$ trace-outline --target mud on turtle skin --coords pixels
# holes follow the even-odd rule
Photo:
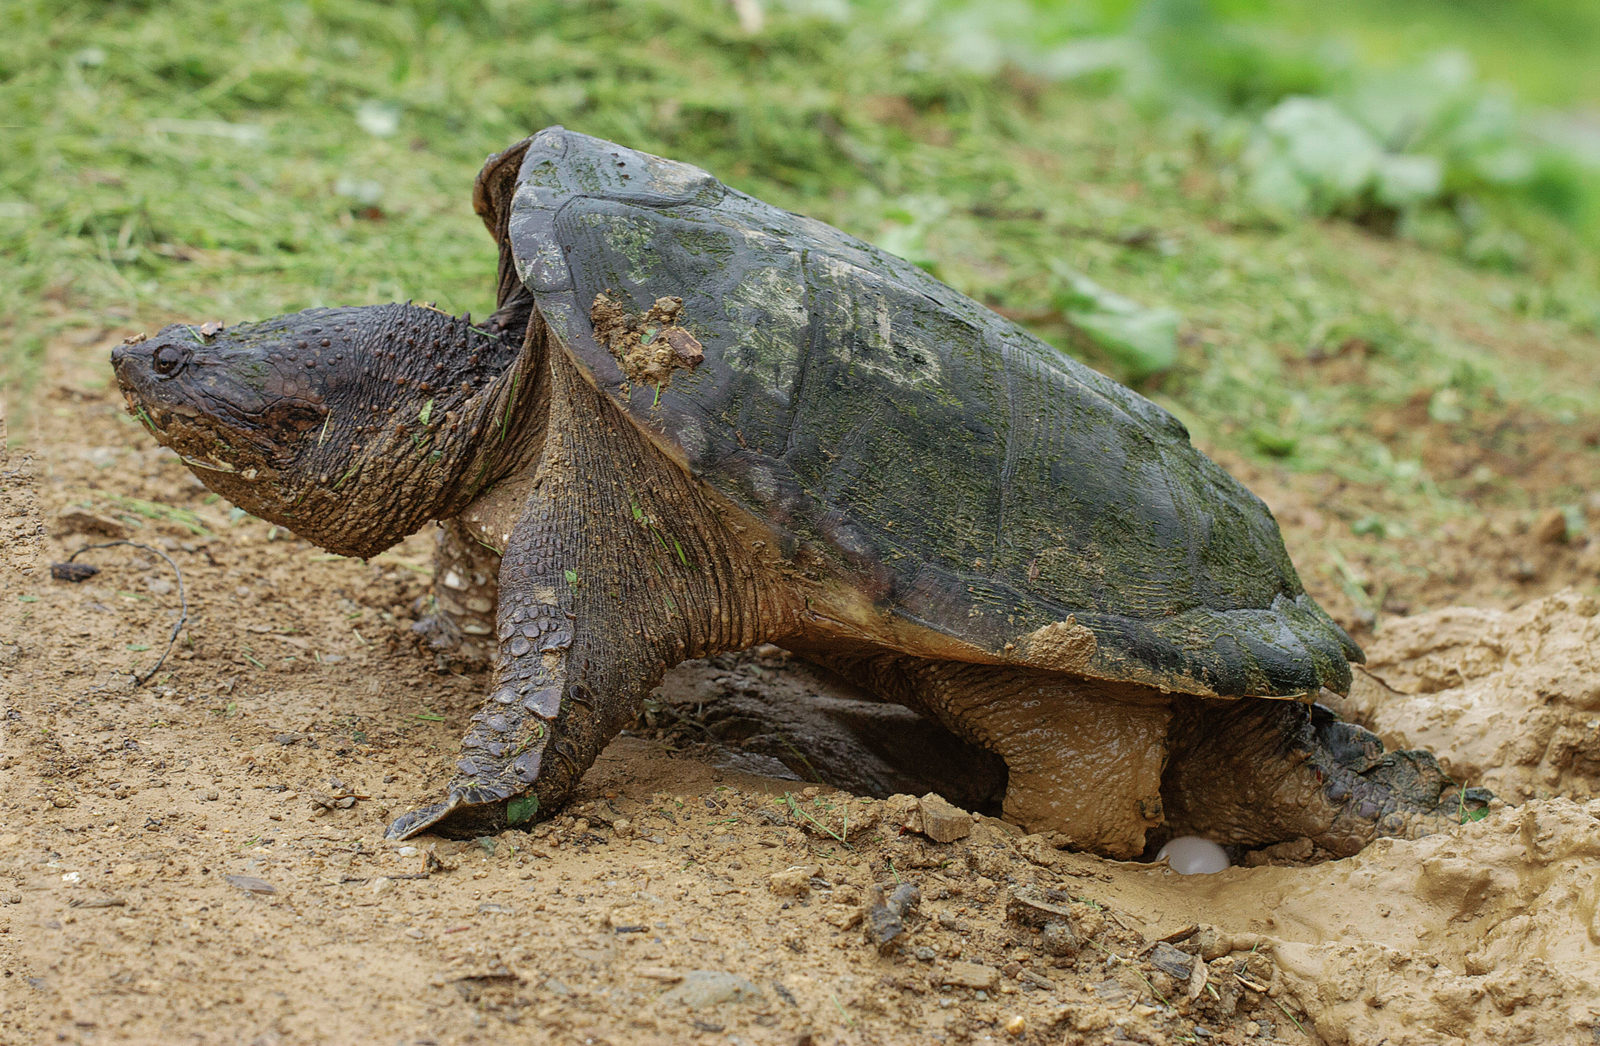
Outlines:
[[[474,206],[500,247],[497,312],[483,327],[418,305],[315,310],[203,334],[181,325],[113,354],[129,407],[211,487],[247,509],[339,553],[372,556],[431,520],[441,523],[434,579],[440,611],[423,624],[433,641],[492,661],[489,696],[470,729],[446,799],[398,819],[390,834],[478,834],[549,815],[672,663],[776,642],[932,719],[1006,761],[1005,816],[1067,844],[1130,857],[1173,831],[1255,846],[1307,835],[1335,853],[1351,852],[1375,836],[1433,831],[1483,802],[1450,784],[1427,753],[1384,753],[1376,738],[1309,706],[1319,689],[1347,690],[1358,647],[1302,589],[1267,507],[1196,449],[1175,417],[904,262],[826,225],[746,197],[696,168],[553,127],[489,159],[474,188]]]

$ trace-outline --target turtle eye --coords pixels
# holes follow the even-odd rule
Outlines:
[[[181,369],[191,356],[190,351],[184,347],[172,344],[166,344],[157,348],[153,356],[153,368],[159,374],[165,376],[171,376]]]

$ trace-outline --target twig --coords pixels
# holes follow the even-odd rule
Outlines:
[[[175,573],[180,601],[180,617],[173,627],[166,648],[152,668],[142,675],[134,674],[135,686],[142,686],[158,672],[172,649],[178,636],[186,623],[187,617],[187,603],[181,571],[175,561],[164,552],[151,546],[124,540],[117,540],[108,542],[82,546],[71,554],[66,560],[69,564],[82,553],[88,551],[126,545],[153,553],[165,560]]]

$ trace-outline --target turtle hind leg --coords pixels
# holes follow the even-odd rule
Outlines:
[[[955,734],[1001,756],[1007,769],[1004,818],[1032,832],[1048,834],[1059,844],[1127,859],[1143,852],[1146,832],[1163,821],[1160,784],[1166,753],[1169,713],[1169,698],[1149,688],[1095,682],[1039,670],[899,657],[872,659],[845,672],[848,678],[860,679],[886,697],[936,718]]]
[[[1305,837],[1335,856],[1348,856],[1379,837],[1413,838],[1441,831],[1471,818],[1485,807],[1489,794],[1480,788],[1463,788],[1448,778],[1433,755],[1422,750],[1386,751],[1379,737],[1360,727],[1340,720],[1326,707],[1285,700],[1245,699],[1226,701],[1187,698],[1177,699],[1172,727],[1172,755],[1161,789],[1172,833],[1201,835],[1220,843],[1261,846]]]
[[[437,533],[434,562],[433,607],[411,629],[435,655],[441,666],[477,671],[491,666],[496,648],[495,635],[500,554],[474,540],[460,518],[442,522]]]

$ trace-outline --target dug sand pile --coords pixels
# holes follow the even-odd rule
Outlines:
[[[1600,601],[1567,589],[1510,611],[1454,607],[1387,624],[1378,639],[1368,644],[1369,673],[1359,673],[1349,701],[1340,711],[1374,729],[1388,744],[1432,749],[1455,777],[1485,785],[1509,801],[1560,795],[1583,800],[1600,794]]]

